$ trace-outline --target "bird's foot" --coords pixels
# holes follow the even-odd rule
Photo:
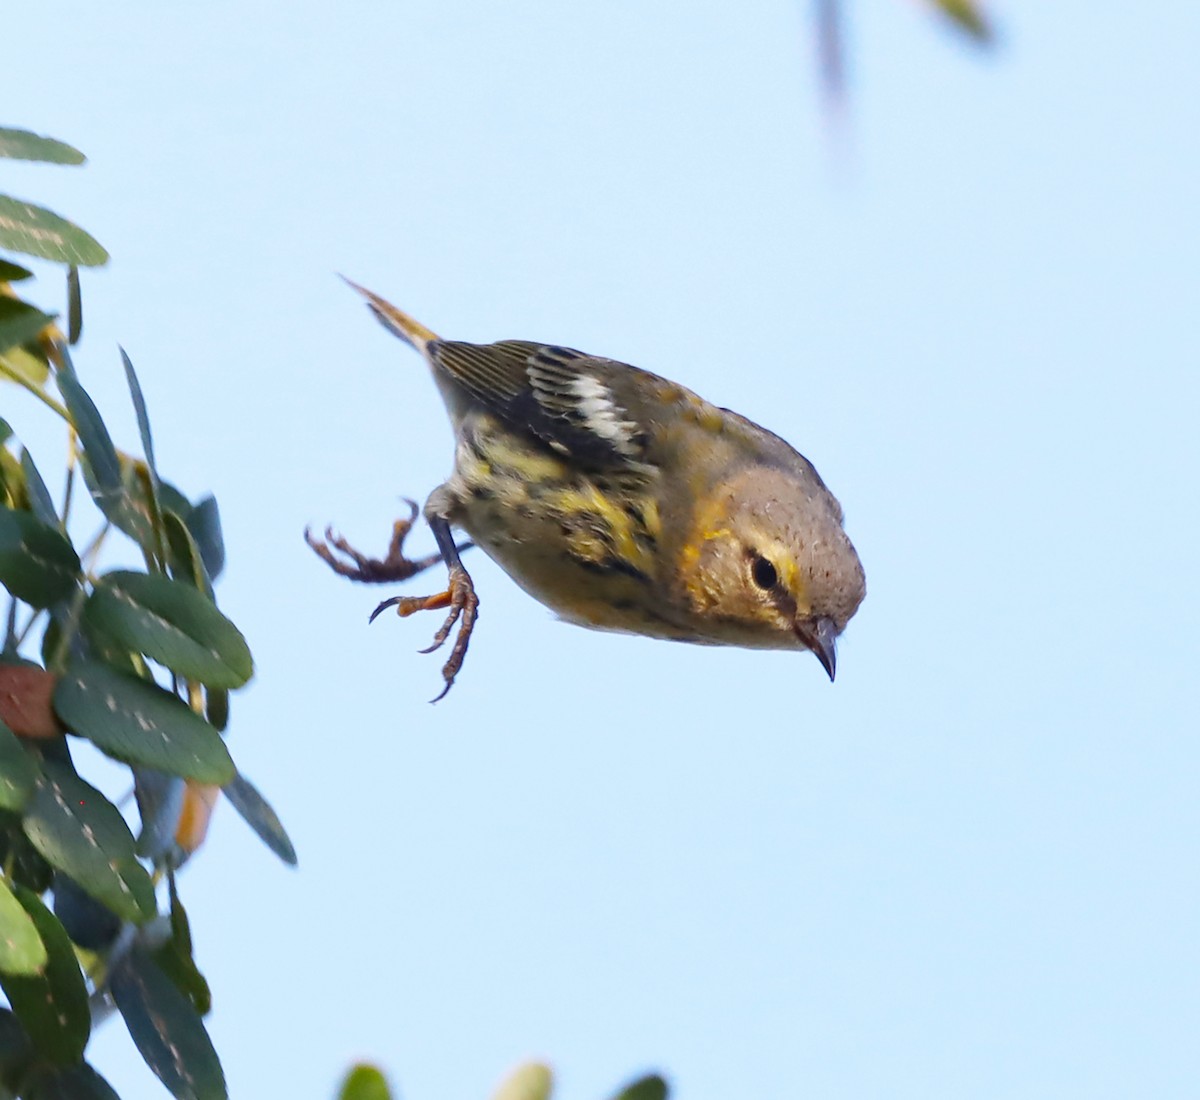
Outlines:
[[[403,545],[416,520],[419,507],[411,500],[407,500],[410,510],[409,517],[395,521],[387,553],[383,558],[374,558],[363,554],[352,547],[330,527],[325,528],[324,540],[314,537],[309,529],[305,529],[305,538],[310,547],[338,574],[355,581],[367,583],[384,583],[405,580],[444,560],[440,552],[415,560],[405,557]],[[469,543],[457,549],[466,549]]]
[[[397,596],[384,601],[371,614],[371,622],[385,610],[394,607],[402,618],[424,610],[448,609],[448,613],[432,642],[422,653],[432,653],[446,642],[454,625],[458,622],[458,632],[442,671],[446,686],[432,702],[437,702],[446,695],[462,665],[478,613],[478,600],[471,577],[459,563],[450,565],[447,590],[427,597]]]

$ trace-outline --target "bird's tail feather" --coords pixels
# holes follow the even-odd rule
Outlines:
[[[388,330],[424,354],[429,344],[440,340],[436,334],[384,299],[367,289],[342,276],[349,286],[363,296],[376,319]]]

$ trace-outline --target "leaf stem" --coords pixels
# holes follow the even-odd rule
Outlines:
[[[0,374],[26,389],[66,421],[70,422],[70,415],[65,406],[47,394],[39,387],[26,378],[20,372],[13,370],[0,358]]]

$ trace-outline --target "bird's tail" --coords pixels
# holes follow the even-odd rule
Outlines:
[[[346,283],[365,298],[369,308],[379,322],[388,330],[425,355],[428,344],[441,340],[436,334],[384,299],[367,289],[342,276]]]

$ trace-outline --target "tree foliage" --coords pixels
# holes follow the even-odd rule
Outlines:
[[[173,1096],[209,1100],[227,1095],[220,1063],[201,1020],[211,1005],[210,991],[195,961],[187,916],[177,888],[176,872],[201,843],[219,791],[229,790],[231,803],[279,858],[294,864],[295,854],[277,815],[235,767],[224,738],[231,692],[243,687],[254,671],[245,637],[218,607],[212,588],[226,557],[216,503],[211,496],[194,502],[161,475],[155,461],[149,416],[133,363],[120,353],[139,429],[141,457],[119,450],[72,362],[70,351],[81,331],[78,266],[103,264],[109,255],[87,232],[48,210],[0,194],[0,247],[69,266],[66,335],[53,316],[25,298],[31,270],[0,254],[0,381],[24,388],[61,422],[68,444],[59,505],[15,425],[0,418],[0,580],[9,595],[0,660],[0,980],[9,1008],[0,1008],[0,1095],[109,1098],[116,1094],[84,1060],[92,1027],[115,1009],[123,1017],[138,1051]],[[137,807],[130,819],[76,767],[76,749],[84,741],[127,768]],[[85,160],[72,146],[20,130],[0,129],[0,156],[70,165]],[[114,535],[130,540],[143,564],[141,569],[104,570],[101,553]]]

